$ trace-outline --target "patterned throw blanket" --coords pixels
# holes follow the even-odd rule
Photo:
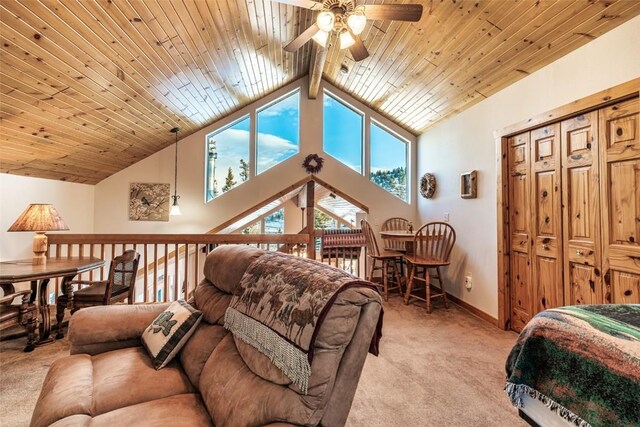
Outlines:
[[[268,252],[255,260],[247,269],[241,280],[240,286],[243,292],[239,295],[234,296],[225,314],[225,328],[231,331],[235,336],[264,354],[306,394],[310,375],[315,339],[326,315],[340,292],[353,287],[366,287],[377,289],[373,284],[359,279],[341,270],[314,261],[274,252]],[[382,324],[382,311],[369,351],[377,356]]]
[[[533,318],[521,333],[515,346],[509,356],[506,364],[507,378],[505,389],[515,406],[522,408],[522,396],[526,394],[540,401],[560,416],[577,426],[640,426],[640,305],[587,305],[565,307],[543,311]]]

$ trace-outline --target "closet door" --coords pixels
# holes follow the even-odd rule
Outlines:
[[[637,98],[599,110],[599,131],[601,147],[601,193],[603,200],[603,263],[605,291],[604,301],[608,303],[640,303],[640,127],[639,102]]]
[[[530,154],[529,132],[509,138],[508,143],[509,149],[510,193],[509,204],[510,216],[509,220],[511,241],[510,268],[511,324],[513,330],[520,331],[532,317],[532,287],[530,261],[530,216],[529,212],[530,198],[530,182],[529,178],[530,168],[529,158]]]
[[[602,303],[601,245],[600,240],[600,193],[598,173],[599,168],[598,157],[597,112],[592,112],[561,122],[562,171],[563,231],[565,252],[564,263],[564,292],[566,305]]]
[[[534,296],[533,312],[536,313],[543,310],[563,305],[562,244],[561,182],[560,135],[560,125],[557,123],[531,131],[531,160],[532,198],[531,215],[532,253]]]

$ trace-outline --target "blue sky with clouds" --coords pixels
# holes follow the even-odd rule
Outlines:
[[[296,92],[258,112],[257,117],[257,172],[258,174],[298,153],[299,149],[299,109],[300,95],[297,90]]]

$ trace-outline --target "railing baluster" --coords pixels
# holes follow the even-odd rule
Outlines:
[[[175,244],[174,255],[174,275],[175,273],[174,280],[174,296],[173,300],[178,300],[179,298],[180,293],[179,268],[179,247],[177,243]]]
[[[154,260],[153,264],[154,268],[153,273],[154,274],[153,279],[154,277],[153,284],[153,290],[154,294],[153,301],[157,303],[158,297],[158,288],[157,290],[158,284],[158,262],[157,251],[158,245],[154,243]]]
[[[189,245],[187,242],[184,247],[185,249],[184,254],[185,252],[184,261],[184,289],[183,296],[184,300],[188,300],[189,284],[189,273],[188,275],[189,267]]]
[[[144,265],[143,270],[144,268],[144,274],[143,281],[144,289],[143,302],[148,302],[148,245],[145,243],[143,243],[143,257]]]
[[[94,257],[94,246],[93,244],[89,244],[89,255],[90,257]],[[94,280],[94,272],[92,269],[89,273],[89,280],[92,281]]]
[[[105,246],[104,244],[100,244],[100,254],[101,259],[105,260]],[[104,274],[105,268],[104,264],[103,264],[100,269],[100,280],[104,280]]]
[[[168,288],[168,244],[164,244],[164,269],[163,267],[164,274],[164,281],[163,300],[164,302],[169,301]]]

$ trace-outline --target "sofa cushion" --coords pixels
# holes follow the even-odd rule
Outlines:
[[[142,334],[142,342],[152,358],[153,365],[156,369],[160,369],[172,360],[189,339],[202,319],[202,313],[184,301],[180,300],[173,302],[165,311],[161,313],[153,320],[148,328]]]
[[[77,415],[65,418],[55,423],[50,427],[82,427],[86,426],[97,427],[130,426],[159,426],[177,425],[187,427],[201,427],[213,425],[199,395],[195,394],[181,394],[121,408],[98,416],[94,418],[84,415]]]
[[[194,333],[179,354],[180,362],[185,372],[195,387],[199,386],[200,377],[203,367],[214,349],[228,332],[221,325],[211,325],[205,322],[201,322]]]
[[[240,290],[238,285],[247,267],[257,258],[266,252],[260,249],[249,246],[237,245],[224,245],[218,247],[207,256],[204,266],[204,277],[219,289],[230,294],[239,294]]]
[[[66,357],[54,361],[45,379],[31,422],[32,427],[47,426],[59,420],[74,415],[85,415],[94,416],[127,406],[183,393],[192,393],[196,390],[175,360],[159,371],[155,370],[148,355],[142,346],[112,351],[94,356],[80,354]]]
[[[223,325],[225,312],[229,305],[232,297],[232,295],[221,290],[212,284],[206,277],[196,288],[194,294],[194,306],[203,313],[203,320],[211,324]]]
[[[91,415],[96,416],[122,407],[183,393],[191,393],[195,391],[191,383],[175,359],[161,370],[156,370],[153,366],[151,360],[145,350],[140,347],[136,347],[114,351],[93,356],[93,401]]]
[[[93,375],[92,356],[80,354],[62,358],[53,362],[45,378],[34,412],[31,422],[32,427],[42,427],[47,426],[63,418],[76,414],[91,414]]]

